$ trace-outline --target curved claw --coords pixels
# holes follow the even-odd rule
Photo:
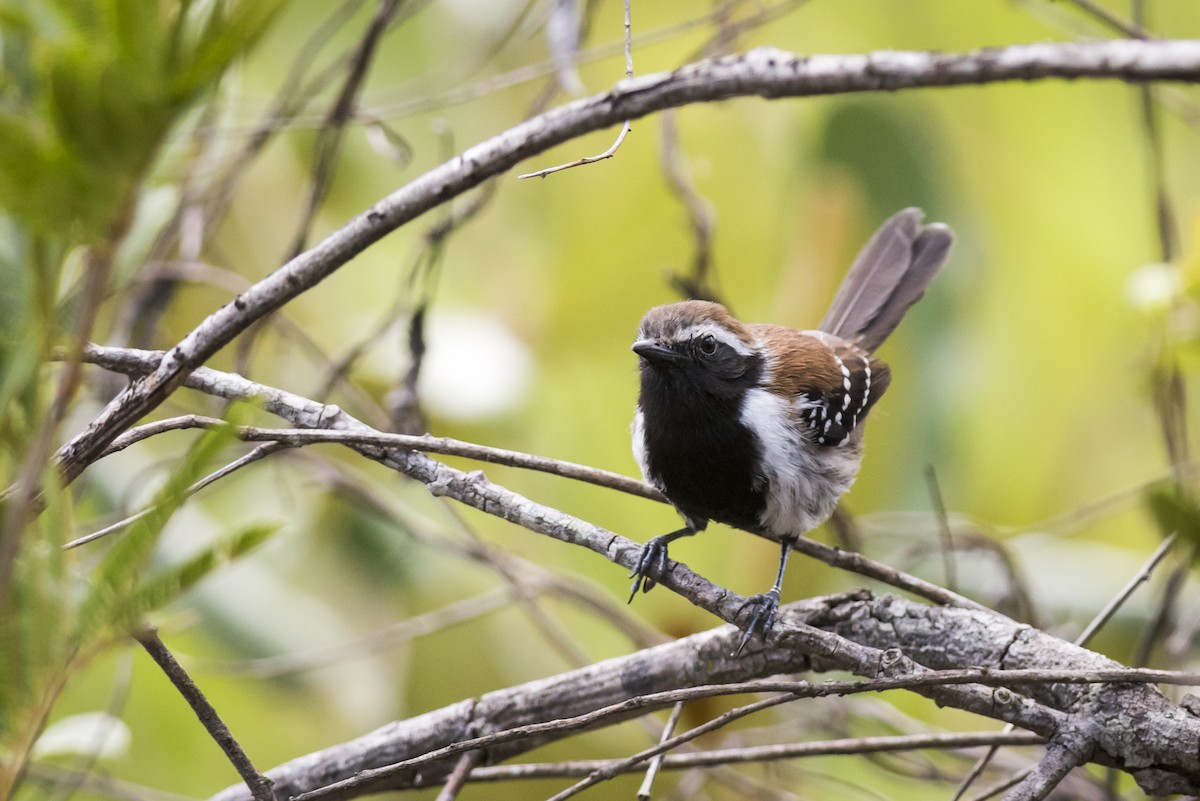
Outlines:
[[[774,587],[768,592],[752,596],[743,605],[742,610],[752,605],[758,608],[746,627],[738,646],[733,655],[738,657],[751,637],[757,637],[765,643],[768,635],[774,623],[780,602],[780,591],[778,587]]]
[[[637,563],[628,577],[634,579],[628,603],[632,603],[639,590],[647,593],[656,585],[656,581],[650,575],[659,576],[665,571],[668,554],[668,545],[669,539],[665,536],[651,538],[643,547]]]

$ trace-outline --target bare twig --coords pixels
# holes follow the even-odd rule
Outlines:
[[[1141,568],[1093,619],[1073,642],[1078,645],[1086,645],[1091,639],[1115,614],[1136,589],[1148,580],[1161,561],[1171,550],[1177,538],[1177,533],[1173,533],[1165,539]]]
[[[984,610],[985,606],[933,583],[869,558],[860,553],[835,548],[805,536],[798,536],[791,542],[792,549],[818,560],[830,566],[870,578],[940,604]]]
[[[1017,772],[985,789],[971,799],[971,801],[986,801],[1000,794],[1009,790],[1023,782],[1033,772],[1034,768],[1030,767]],[[998,746],[994,746],[990,751],[994,752]]]
[[[976,733],[947,733],[851,738],[803,743],[787,743],[676,754],[664,754],[659,761],[663,770],[680,770],[831,755],[852,755],[926,749],[945,750],[962,749],[1001,744],[1008,746],[1033,746],[1043,742],[1041,738],[1025,732],[1011,733],[980,732]],[[470,775],[471,782],[482,782],[586,776],[598,770],[609,768],[624,760],[573,761],[556,763],[528,763],[477,768]],[[637,765],[626,768],[627,773],[642,769]]]
[[[1142,39],[1150,38],[1149,33],[1139,24],[1123,19],[1092,0],[1070,0],[1071,4],[1098,20],[1115,32],[1131,38]]]
[[[184,495],[188,497],[235,472],[272,454],[286,449],[291,446],[276,442],[268,442],[256,448],[201,479],[187,488]],[[152,513],[156,507],[151,506],[103,528],[72,540],[61,547],[65,550],[72,549],[99,539],[124,528]],[[135,429],[126,433],[134,433]]]
[[[784,694],[760,700],[726,712],[682,734],[667,738],[655,745],[606,767],[595,771],[582,780],[550,798],[549,801],[565,801],[590,787],[612,778],[628,769],[641,764],[650,758],[665,752],[755,713],[794,700]]]
[[[469,779],[470,772],[482,761],[483,751],[471,751],[463,754],[459,759],[457,765],[436,797],[436,801],[454,801]]]
[[[249,442],[270,442],[287,447],[327,443],[350,445],[373,445],[389,448],[399,448],[468,458],[491,463],[538,471],[573,479],[653,500],[664,501],[662,494],[647,483],[619,474],[565,461],[442,437],[333,429],[274,429],[249,426],[238,426],[229,429],[236,438]],[[229,427],[223,420],[198,415],[186,415],[149,424],[132,429],[113,443],[108,452],[115,452],[143,439],[173,430]]]
[[[255,801],[275,801],[272,781],[257,770],[203,693],[158,637],[157,628],[148,624],[141,624],[134,630],[134,636],[165,674],[191,707],[204,727],[220,747],[245,782]]]
[[[940,538],[946,588],[957,592],[956,563],[955,545],[949,522],[946,508],[934,468],[931,464],[926,466],[926,478],[938,523]]]
[[[661,767],[666,754],[663,752],[651,759],[648,766],[643,780],[637,792],[637,798],[641,801],[649,801],[655,779]],[[672,709],[662,730],[660,743],[670,739],[678,722],[684,706],[682,702],[677,702]]]
[[[628,134],[631,130],[631,123],[627,120],[622,126],[615,140],[611,146],[600,154],[580,158],[573,161],[540,170],[535,172],[520,174],[518,179],[543,178],[555,173],[609,159],[614,156]]]
[[[382,120],[392,120],[416,116],[467,103],[547,77],[553,77],[558,67],[554,58],[544,60],[486,77],[475,82],[432,93],[362,107],[357,116],[356,123],[370,125]],[[710,24],[720,25],[730,6],[736,5],[742,0],[727,0],[710,12],[676,23],[634,34],[632,43],[636,46],[648,46],[668,41]],[[760,10],[744,18],[738,24],[741,29],[770,22],[788,14],[806,0],[784,0],[773,5],[755,4]],[[624,41],[614,41],[584,48],[577,54],[576,64],[590,63],[623,54]],[[295,130],[316,129],[322,125],[324,117],[317,114],[297,114],[287,118],[277,115],[275,128],[279,130]],[[498,38],[503,39],[511,35],[519,25],[519,21]],[[236,125],[226,129],[234,133],[240,132]],[[480,58],[479,63],[485,63],[486,59]]]
[[[356,101],[382,37],[402,5],[401,0],[379,0],[379,5],[349,60],[347,74],[338,94],[318,132],[313,148],[312,178],[302,217],[290,248],[289,260],[305,249],[313,221],[324,200],[333,177],[337,158],[340,152],[346,126],[352,120]]]
[[[613,144],[604,152],[594,156],[581,158],[574,161],[534,172],[518,175],[519,180],[538,177],[543,177],[572,168],[593,163],[610,158],[616,153],[631,129],[631,124],[629,120],[625,120]],[[633,74],[631,20],[631,0],[624,0],[624,15],[626,78],[632,80]]]
[[[684,206],[695,243],[695,247],[690,276],[672,275],[672,282],[688,299],[719,300],[719,294],[709,277],[712,266],[713,213],[711,205],[700,196],[686,171],[680,151],[678,131],[675,124],[676,114],[673,109],[663,113],[661,123],[661,161],[663,173],[667,180],[667,185]]]

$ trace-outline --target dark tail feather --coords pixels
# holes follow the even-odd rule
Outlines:
[[[857,343],[871,353],[878,348],[897,326],[910,306],[921,298],[930,282],[947,259],[953,242],[953,235],[949,228],[939,223],[922,225],[923,211],[910,207],[894,215],[883,224],[863,249],[850,269],[819,329]]]

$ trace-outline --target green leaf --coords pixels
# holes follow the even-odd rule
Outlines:
[[[92,588],[81,606],[77,634],[80,642],[87,641],[110,627],[120,608],[135,590],[138,578],[166,525],[175,512],[186,501],[188,488],[203,476],[208,466],[224,446],[233,439],[231,425],[205,432],[190,449],[182,464],[169,478],[152,502],[149,513],[134,523],[107,553],[92,575]]]
[[[1161,533],[1165,536],[1176,532],[1180,539],[1191,544],[1195,552],[1200,553],[1200,509],[1192,499],[1173,485],[1162,485],[1149,491],[1146,497],[1147,503]]]
[[[221,541],[190,559],[146,581],[132,594],[119,612],[121,628],[130,626],[148,613],[162,608],[222,566],[237,559],[260,545],[280,528],[279,523],[258,523],[247,527],[236,534]]]

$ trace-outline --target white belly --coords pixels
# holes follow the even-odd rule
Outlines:
[[[862,427],[856,429],[845,443],[835,447],[819,446],[807,440],[796,425],[794,403],[763,389],[753,389],[746,393],[741,409],[741,421],[757,435],[763,449],[762,470],[756,480],[765,483],[767,501],[759,522],[767,533],[779,538],[806,533],[824,522],[832,513],[838,501],[854,482],[861,461],[862,449]]]

